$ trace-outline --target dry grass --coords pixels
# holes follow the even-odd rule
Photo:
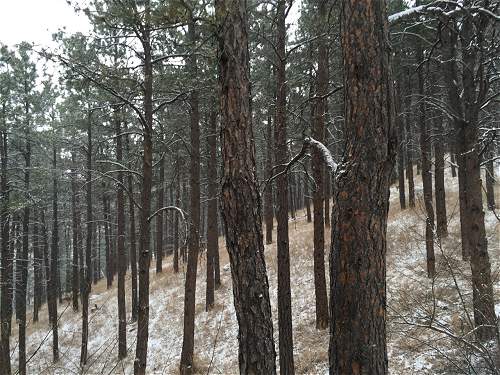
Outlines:
[[[388,222],[388,251],[387,255],[389,307],[388,322],[388,333],[391,374],[430,374],[440,368],[445,368],[446,362],[429,349],[429,343],[438,345],[436,337],[424,329],[403,327],[397,323],[398,315],[413,318],[418,314],[425,315],[433,299],[438,299],[445,306],[452,306],[457,300],[456,289],[450,284],[448,260],[466,285],[470,280],[468,265],[460,260],[460,245],[458,217],[458,193],[454,190],[447,191],[447,201],[450,236],[442,243],[446,258],[437,253],[437,271],[439,276],[432,294],[431,283],[426,276],[423,246],[423,208],[420,201],[415,210],[401,210],[393,187]],[[298,211],[296,220],[290,222],[290,244],[295,365],[297,374],[320,374],[327,372],[328,352],[328,330],[320,331],[315,329],[313,269],[313,235],[312,224],[305,221],[305,211]],[[195,361],[196,373],[205,374],[210,366],[210,373],[237,374],[237,326],[232,301],[231,280],[224,240],[219,238],[222,285],[216,292],[216,305],[209,313],[205,312],[205,279],[206,267],[203,261],[199,262],[196,312]],[[148,374],[176,374],[182,339],[182,324],[184,273],[173,273],[172,259],[166,257],[162,273],[150,272],[151,318]],[[91,313],[90,334],[92,338],[101,337],[98,341],[89,342],[90,363],[86,373],[131,373],[134,353],[136,324],[128,324],[129,356],[123,363],[116,363],[116,289],[106,290],[106,280],[102,280],[92,288],[91,305],[99,308]],[[58,368],[50,363],[50,338],[30,364],[29,371],[35,373],[61,373],[79,372],[78,359],[80,340],[80,313],[74,313],[69,306],[63,315],[60,335],[62,358]],[[275,340],[277,345],[277,271],[276,248],[274,243],[265,249],[275,330]],[[45,306],[40,312],[40,322],[28,325],[28,358],[49,330]],[[498,283],[498,269],[500,225],[489,224],[488,231],[491,257],[494,261],[494,275]],[[443,316],[450,315],[449,325],[454,333],[463,330],[463,319],[456,310],[449,314],[444,310],[440,311]],[[434,365],[431,370],[414,366],[421,358]],[[330,242],[330,232],[327,228],[325,235],[327,250]],[[127,280],[127,306],[131,305]],[[422,185],[417,176],[416,187]],[[14,330],[13,345],[16,340]],[[497,185],[497,197],[500,190]]]

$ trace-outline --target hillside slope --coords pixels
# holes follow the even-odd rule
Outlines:
[[[388,232],[388,347],[391,374],[418,374],[453,373],[458,366],[468,366],[458,344],[444,335],[424,327],[430,310],[434,315],[434,321],[443,324],[453,332],[463,331],[466,317],[453,278],[457,279],[465,304],[470,311],[470,271],[467,263],[460,260],[457,180],[447,176],[447,200],[450,235],[436,250],[438,276],[434,283],[426,277],[423,211],[421,199],[417,199],[417,209],[400,212],[396,187],[391,189],[391,203]],[[28,323],[28,374],[71,373],[98,374],[132,374],[135,349],[136,324],[128,324],[128,358],[121,362],[117,362],[117,312],[116,289],[105,290],[105,279],[93,288],[90,304],[93,308],[90,316],[89,364],[83,371],[79,367],[80,334],[81,330],[80,314],[72,311],[70,306],[60,306],[60,329],[59,333],[61,360],[56,364],[51,363],[51,339],[44,306],[39,323]],[[302,212],[290,225],[291,276],[296,373],[323,374],[327,372],[328,331],[315,330],[312,240],[312,223],[307,223]],[[237,374],[237,324],[233,306],[230,273],[227,254],[222,239],[220,243],[222,287],[216,293],[216,307],[208,314],[204,309],[205,279],[206,268],[204,262],[200,262],[197,287],[195,361],[196,373]],[[171,259],[167,257],[162,275],[151,271],[150,330],[148,361],[148,374],[177,374],[182,341],[184,273],[174,274],[171,265]],[[490,253],[496,285],[496,301],[500,301],[499,262],[500,223],[492,212],[486,212],[486,219]],[[276,250],[274,244],[265,248],[275,328],[275,340],[277,344],[277,277]],[[16,349],[15,328],[11,347]],[[13,352],[13,363],[17,362],[17,353]],[[327,231],[327,246],[329,246],[329,231]],[[422,186],[417,179],[416,186]]]

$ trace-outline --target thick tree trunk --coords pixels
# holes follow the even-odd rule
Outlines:
[[[343,172],[339,177],[336,184],[333,211],[330,272],[331,297],[330,301],[331,317],[329,360],[330,374],[386,374],[388,370],[386,342],[386,238],[390,176],[397,148],[391,77],[390,71],[386,8],[385,1],[351,0],[343,2],[341,35],[344,67],[346,148]]]
[[[209,125],[207,141],[207,151],[208,159],[207,166],[208,192],[207,228],[207,246],[206,303],[206,311],[208,311],[214,306],[215,272],[215,264],[216,252],[220,251],[218,250],[217,205],[218,201],[217,192],[217,183],[218,179],[217,174],[217,113],[214,106],[210,113]]]
[[[316,188],[313,193],[313,201],[314,223],[313,233],[314,241],[314,278],[316,302],[316,327],[319,329],[324,329],[328,327],[328,302],[325,272],[324,250],[325,245],[324,232],[324,182],[322,158],[318,150],[313,149],[311,163],[313,177],[316,183]],[[328,87],[328,54],[326,42],[323,35],[318,38],[318,60],[317,87],[316,95],[321,98],[313,106],[314,110],[312,136],[319,142],[323,142],[325,130],[326,98]],[[317,23],[318,27],[322,28],[327,21],[327,14],[328,10],[326,6],[327,0],[320,0],[319,5]]]
[[[276,178],[276,188],[279,193],[276,200],[277,206],[276,214],[277,226],[278,290],[278,316],[279,338],[279,361],[281,374],[294,374],[293,342],[292,331],[292,316],[290,274],[289,236],[288,232],[289,190],[287,173],[284,173]],[[288,160],[287,130],[286,115],[286,97],[287,93],[286,74],[286,0],[278,0],[276,14],[277,20],[276,65],[276,110],[274,132],[274,139],[275,161],[278,166],[275,173],[282,173]]]
[[[199,105],[198,92],[195,90],[191,92],[189,100],[190,104],[190,131],[191,151],[190,174],[190,217],[191,223],[189,239],[189,247],[187,269],[185,283],[184,312],[184,324],[183,343],[181,355],[180,370],[181,374],[191,374],[193,370],[194,338],[195,304],[195,300],[200,231],[200,139],[199,116]],[[192,14],[188,25],[188,29],[189,39],[193,49],[197,40],[195,21]],[[194,80],[197,76],[197,57],[193,55],[188,59],[187,66],[188,71]]]
[[[255,149],[250,106],[249,57],[248,48],[246,2],[242,0],[216,0],[215,5],[218,26],[219,81],[221,98],[221,139],[223,166],[221,205],[226,234],[226,245],[229,253],[233,283],[234,302],[239,328],[238,338],[239,344],[239,370],[241,374],[276,374],[276,369],[269,289],[265,263],[262,230],[261,205],[255,173]]]

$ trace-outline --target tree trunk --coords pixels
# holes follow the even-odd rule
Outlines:
[[[174,241],[173,268],[175,273],[179,273],[179,248],[180,250],[179,243],[179,216],[177,213],[174,218]],[[176,192],[175,205],[180,208],[181,204],[180,197],[181,197],[180,170],[180,164],[179,157],[180,156],[176,155],[176,186],[175,190]]]
[[[276,374],[276,367],[268,281],[266,271],[262,230],[261,204],[255,172],[255,150],[250,105],[250,79],[247,27],[246,0],[216,0],[215,5],[218,28],[218,42],[219,83],[221,98],[221,139],[223,166],[221,205],[226,234],[226,244],[229,254],[233,284],[234,303],[239,327],[238,339],[239,343],[239,373],[244,374]]]
[[[485,173],[486,175],[486,189],[487,205],[488,209],[492,211],[496,208],[494,187],[495,179],[493,156],[490,152],[490,159],[486,163]]]
[[[434,140],[435,158],[435,172],[434,176],[435,180],[435,190],[436,212],[437,236],[442,239],[448,236],[447,220],[446,201],[444,170],[445,169],[444,154],[444,142],[442,120],[441,116],[435,119],[435,136]]]
[[[92,276],[92,245],[93,231],[92,182],[92,155],[93,151],[92,138],[91,110],[88,111],[87,126],[87,142],[86,179],[85,183],[86,189],[86,242],[85,255],[84,276],[82,292],[82,338],[80,362],[82,366],[87,363],[88,347],[88,318],[89,298],[91,290]]]
[[[156,216],[156,270],[157,274],[162,272],[163,251],[163,227],[164,211],[160,211]],[[157,195],[157,209],[160,210],[164,207],[164,198],[165,194],[164,187],[165,163],[165,157],[164,154],[159,162],[159,177]],[[162,134],[159,136],[163,139],[163,129],[161,126],[160,131]]]
[[[111,236],[110,232],[111,220],[109,204],[109,198],[106,191],[106,186],[103,182],[102,186],[103,188],[102,202],[103,208],[103,221],[105,244],[105,251],[106,273],[106,283],[107,289],[111,288],[113,283],[114,275],[112,263],[113,263],[113,257],[111,253]]]
[[[117,176],[117,196],[116,200],[117,206],[117,235],[116,254],[118,266],[117,298],[118,310],[118,358],[123,360],[127,355],[126,332],[126,312],[125,289],[125,275],[127,267],[126,263],[125,246],[125,208],[123,187],[124,183],[123,173],[120,169]],[[116,159],[119,164],[123,164],[123,146],[121,132],[121,123],[120,114],[117,110],[114,114],[116,141]]]
[[[398,174],[399,199],[401,211],[406,209],[405,182],[404,170],[405,168],[404,160],[405,150],[405,145],[406,143],[403,116],[401,109],[401,91],[399,81],[396,85],[396,97],[395,97],[397,129],[398,145],[398,160],[397,158]]]
[[[413,140],[411,114],[411,96],[412,92],[410,72],[408,67],[407,78],[407,85],[408,83],[407,91],[405,97],[405,102],[404,109],[406,113],[405,120],[407,142],[406,143],[406,171],[408,182],[408,200],[410,208],[415,208],[415,193],[414,184],[413,161]]]
[[[451,167],[452,177],[457,177],[456,168],[456,161],[455,148],[453,144],[453,142],[451,148],[452,150],[450,151]]]
[[[53,152],[53,215],[53,224],[51,250],[50,273],[50,282],[48,286],[48,294],[49,320],[51,324],[53,341],[52,340],[53,362],[57,362],[59,359],[58,336],[58,323],[57,300],[57,289],[59,274],[58,270],[59,254],[59,238],[58,207],[58,190],[57,165],[57,149],[54,145]]]
[[[149,219],[151,208],[152,170],[152,165],[153,143],[152,139],[153,131],[153,71],[151,43],[151,7],[150,0],[145,0],[144,5],[145,9],[144,14],[145,23],[143,28],[141,41],[144,53],[144,100],[143,143],[142,183],[141,198],[140,223],[139,260],[139,284],[138,319],[136,350],[136,355],[134,363],[134,375],[145,375],[147,362],[147,352],[149,332],[149,278],[150,256],[151,247],[150,240],[150,224]]]
[[[35,206],[33,214],[33,282],[33,322],[38,322],[39,318],[38,316],[42,301],[42,297],[43,291],[42,283],[43,273],[42,269],[43,265],[43,260],[42,255],[40,249],[41,242],[39,236],[40,236],[38,219],[39,221],[38,211]]]
[[[183,179],[182,186],[182,200],[181,198],[182,205],[183,210],[187,212],[188,210],[188,189],[187,184],[185,179]],[[183,241],[181,248],[181,258],[184,265],[187,261],[187,245],[188,247],[187,241]],[[188,234],[189,233],[184,233],[185,238]]]
[[[425,98],[426,92],[425,88],[424,67],[423,63],[424,59],[422,46],[419,40],[416,47],[416,63],[419,64],[418,75],[419,112],[420,147],[421,151],[421,161],[424,203],[426,212],[425,241],[426,245],[427,267],[427,273],[429,278],[434,278],[435,274],[434,234],[434,213],[432,191],[431,158],[431,151],[432,147],[431,142],[431,137],[427,122],[427,116]]]
[[[477,83],[476,76],[484,76],[482,37],[475,38],[474,33],[484,33],[484,29],[476,30],[471,15],[467,12],[460,25],[447,25],[442,31],[444,65],[443,69],[450,108],[454,111],[454,125],[456,133],[456,149],[458,160],[458,167],[460,214],[462,235],[462,253],[464,258],[470,257],[472,276],[474,317],[476,328],[476,336],[479,340],[486,341],[494,338],[497,332],[490,261],[488,252],[482,200],[478,130],[478,123],[479,105],[485,98],[486,92],[476,87]],[[458,34],[460,36],[462,49],[462,93],[455,84],[459,81],[456,47]],[[477,24],[480,28],[487,28],[488,24],[483,17]],[[479,70],[476,74],[476,66]]]
[[[131,276],[131,318],[133,322],[137,321],[138,313],[137,269],[137,255],[136,236],[135,213],[135,208],[133,186],[133,178],[132,173],[128,173],[127,179],[129,194],[129,222],[130,232],[129,230],[130,238],[130,254]],[[129,137],[125,137],[126,143],[126,149],[128,157],[130,158],[131,154]],[[131,163],[128,167],[132,169]]]
[[[322,158],[316,147],[312,152],[311,164],[313,177],[316,183],[316,188],[313,193],[313,201],[314,223],[313,233],[314,241],[314,278],[316,301],[316,329],[324,329],[328,327],[328,301],[326,285],[324,253],[325,249],[324,228],[324,182]],[[328,88],[328,54],[326,41],[323,35],[318,38],[318,59],[317,90],[316,95],[321,98],[313,106],[314,110],[312,134],[313,138],[320,142],[324,142],[325,125],[324,125],[326,110],[326,96]],[[326,0],[320,0],[319,5],[317,23],[318,27],[323,27],[327,21],[328,12]]]
[[[24,155],[25,161],[24,177],[25,205],[23,209],[22,232],[22,249],[21,256],[16,265],[16,270],[19,275],[17,278],[19,284],[16,288],[16,319],[18,323],[18,342],[19,354],[18,359],[19,365],[18,369],[20,374],[26,374],[26,301],[28,277],[28,259],[29,243],[30,195],[30,181],[31,159],[31,144],[29,128],[30,124],[27,122],[25,132],[26,142],[26,146]],[[29,116],[29,105],[26,103],[26,116]]]
[[[306,207],[306,211],[307,221],[308,223],[312,222],[312,218],[310,204],[311,199],[310,196],[310,191],[309,187],[310,185],[309,176],[307,175],[305,176],[304,185],[304,202]]]
[[[200,232],[200,139],[199,116],[199,105],[198,92],[194,89],[190,95],[190,127],[191,149],[190,178],[190,215],[191,225],[189,239],[189,247],[187,269],[185,283],[184,314],[184,324],[183,343],[181,356],[180,369],[181,374],[191,374],[193,370],[194,336],[195,305],[196,282]],[[195,21],[192,14],[188,24],[188,30],[189,40],[193,49],[197,41]],[[197,60],[195,55],[189,57],[187,64],[188,71],[193,79],[197,79]]]
[[[207,142],[207,153],[208,157],[207,166],[208,192],[207,228],[207,248],[206,305],[206,311],[208,311],[214,306],[215,273],[214,266],[216,254],[218,251],[217,204],[217,183],[218,179],[217,174],[217,113],[215,109],[215,102],[210,114]]]
[[[264,193],[264,211],[266,231],[266,244],[272,244],[272,235],[274,223],[273,194],[273,184],[269,182]],[[268,111],[267,121],[266,128],[266,150],[265,171],[265,175],[267,182],[272,177],[273,173],[272,166],[273,168],[272,149],[273,142],[272,127],[272,110],[270,105]]]
[[[342,3],[342,36],[345,100],[345,124],[346,146],[343,174],[339,175],[336,183],[332,225],[330,273],[331,298],[330,303],[331,319],[329,357],[330,374],[388,374],[388,365],[386,343],[386,238],[390,176],[397,150],[391,76],[390,70],[386,7],[385,1],[350,0]]]
[[[6,116],[5,102],[2,111],[3,117],[3,128],[1,134],[0,146],[1,168],[1,210],[0,215],[1,237],[1,250],[2,254],[1,265],[1,292],[0,315],[1,319],[0,362],[0,373],[10,375],[11,371],[10,348],[10,341],[12,314],[13,286],[13,254],[10,247],[9,230],[10,219],[9,214],[9,198],[10,184],[8,178],[8,150]]]
[[[76,158],[75,154],[73,151],[71,154],[72,163],[71,180],[71,189],[72,195],[71,199],[72,209],[72,284],[71,282],[72,290],[72,300],[73,310],[76,312],[79,308],[79,303],[78,299],[80,286],[79,273],[79,253],[81,252],[80,217],[78,193]]]
[[[279,193],[276,200],[277,206],[276,214],[277,224],[278,303],[279,351],[280,374],[294,374],[291,292],[290,281],[290,262],[288,228],[289,194],[288,175],[283,171],[288,160],[287,128],[286,117],[286,97],[287,93],[286,78],[286,0],[278,0],[276,12],[277,21],[276,64],[276,111],[274,133],[274,139],[275,161],[278,166],[275,173],[282,173],[276,180],[276,188]]]

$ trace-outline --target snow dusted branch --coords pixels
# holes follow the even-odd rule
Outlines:
[[[414,7],[413,7],[399,12],[391,15],[388,18],[389,25],[390,24],[398,23],[397,22],[421,12],[425,10],[428,5],[422,5]]]
[[[148,221],[150,221],[157,215],[161,212],[168,210],[170,210],[179,213],[184,224],[184,245],[187,245],[188,237],[189,222],[188,221],[186,212],[180,208],[176,206],[166,206],[157,210],[151,215],[148,217]]]
[[[431,3],[410,8],[391,15],[388,18],[389,25],[392,25],[408,18],[422,14],[436,14],[442,16],[450,17],[462,12],[465,11],[472,14],[482,13],[487,15],[497,21],[500,21],[500,16],[487,8],[478,6],[472,6],[465,8],[458,2],[450,3],[457,8],[446,12],[441,6],[451,2],[444,0],[438,0]]]
[[[308,144],[312,147],[319,151],[325,163],[329,168],[330,169],[332,174],[335,174],[336,171],[338,166],[335,162],[331,153],[326,146],[322,143],[316,140],[311,137],[307,137],[304,142]]]
[[[263,192],[272,181],[280,176],[287,174],[291,167],[302,159],[303,156],[305,156],[307,150],[312,147],[317,150],[320,154],[324,162],[330,170],[333,176],[335,174],[338,166],[335,162],[331,153],[325,145],[311,137],[306,137],[303,142],[301,150],[286,164],[284,166],[283,170],[269,178],[264,182]]]

